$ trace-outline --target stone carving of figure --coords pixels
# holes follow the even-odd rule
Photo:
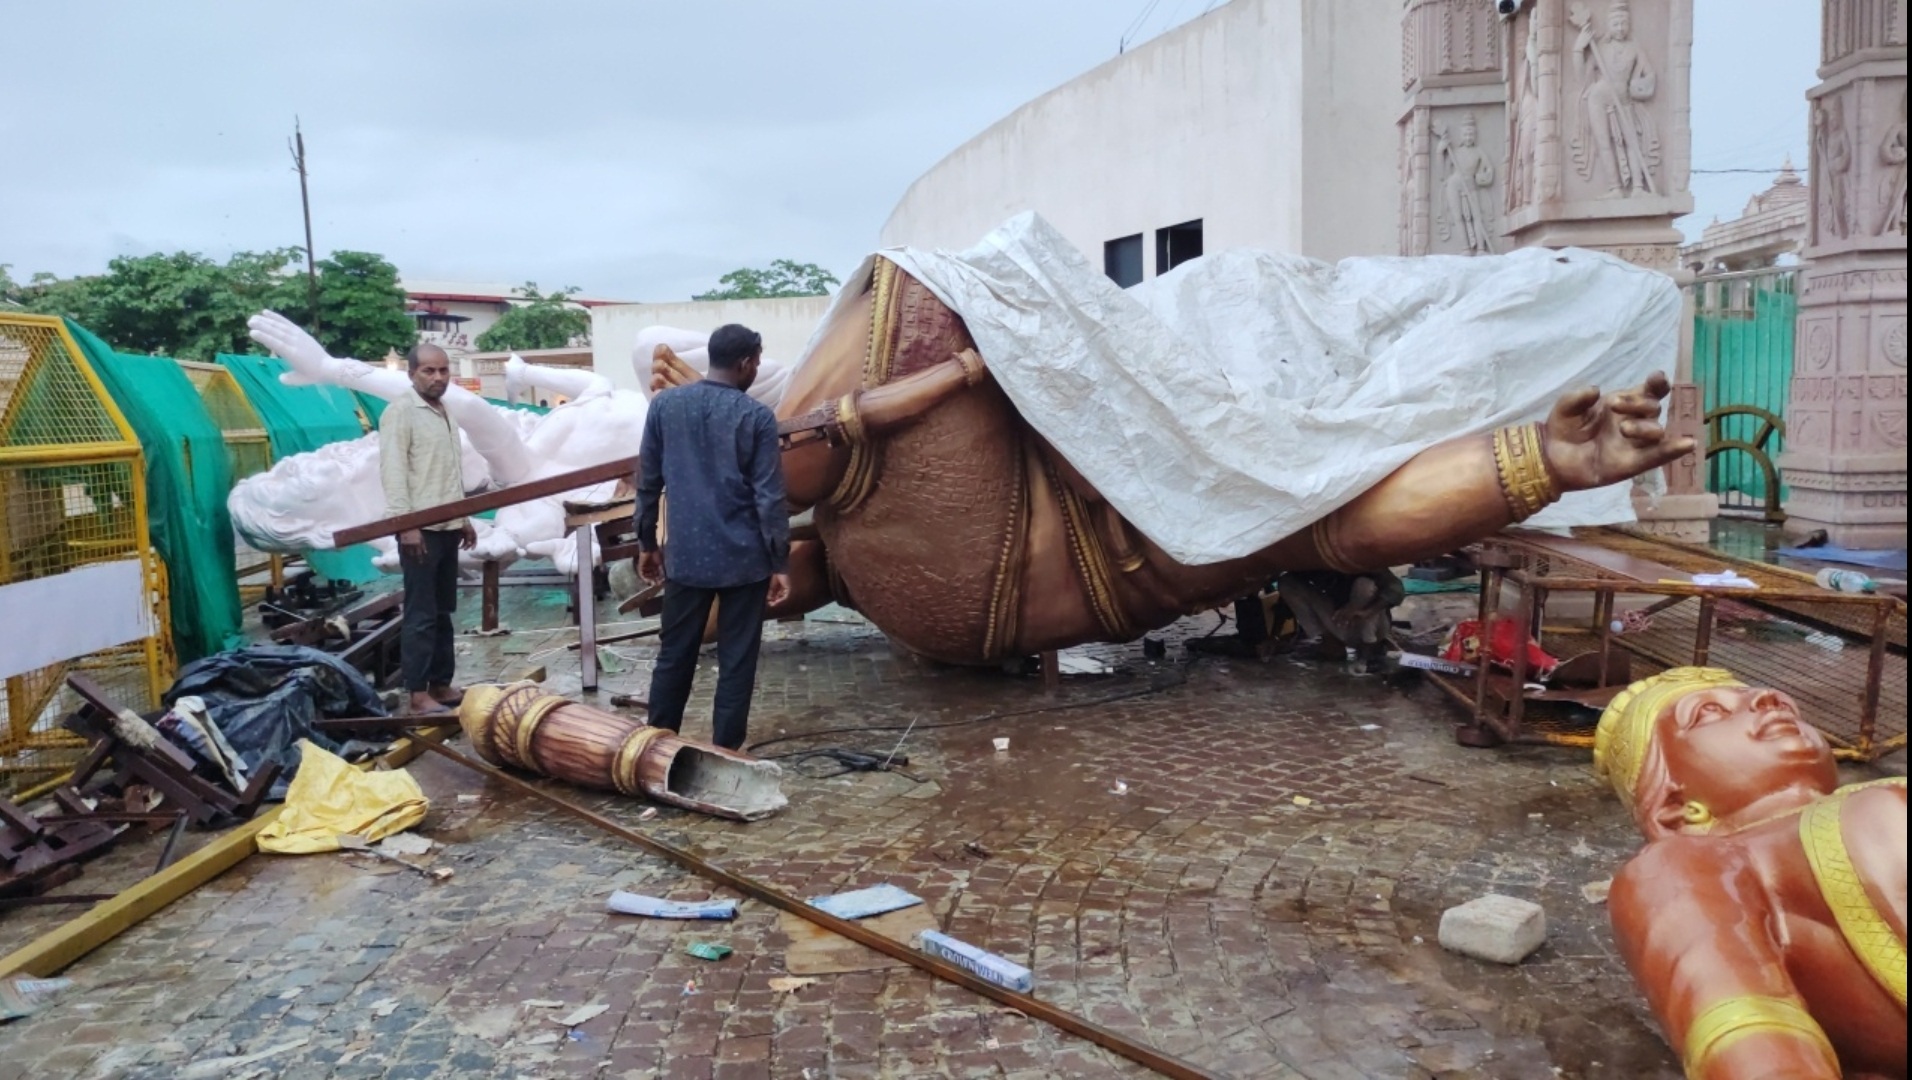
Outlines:
[[[1853,158],[1851,139],[1845,128],[1842,103],[1835,95],[1825,99],[1814,111],[1814,149],[1819,161],[1812,181],[1819,192],[1818,206],[1821,237],[1846,238],[1851,234],[1850,174]]]
[[[1907,97],[1902,91],[1898,120],[1888,132],[1881,146],[1881,158],[1891,169],[1886,188],[1885,211],[1877,235],[1884,236],[1896,231],[1905,231],[1905,215],[1907,204]]]
[[[1592,179],[1597,168],[1608,170],[1609,195],[1624,197],[1661,191],[1655,172],[1661,161],[1661,143],[1649,107],[1657,92],[1657,75],[1638,43],[1632,39],[1628,0],[1611,0],[1605,34],[1597,33],[1587,4],[1578,0],[1570,6],[1569,21],[1579,31],[1572,51],[1577,72],[1583,85],[1579,128],[1572,145],[1576,165],[1583,179]]]
[[[1793,699],[1775,690],[1751,688],[1721,669],[1682,668],[1634,684],[1614,700],[1598,724],[1594,765],[1626,802],[1649,843],[1615,877],[1608,903],[1617,943],[1671,1043],[1683,1056],[1688,1077],[1713,1080],[1906,1076],[1906,789],[1903,777],[1839,788],[1835,761],[1825,738],[1802,720]]]
[[[1527,18],[1528,32],[1524,53],[1515,74],[1515,83],[1510,99],[1511,119],[1506,208],[1512,213],[1534,201],[1537,158],[1539,104],[1537,81],[1540,52],[1537,21],[1530,14]]]
[[[1444,125],[1437,124],[1434,129],[1438,155],[1446,164],[1447,171],[1442,183],[1445,212],[1439,221],[1441,239],[1450,240],[1457,228],[1467,254],[1490,254],[1495,252],[1490,201],[1486,196],[1496,181],[1496,168],[1478,145],[1478,129],[1475,115],[1470,111],[1462,115],[1457,136],[1450,138]]]

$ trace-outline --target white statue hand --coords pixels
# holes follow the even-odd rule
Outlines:
[[[301,327],[277,312],[266,310],[248,319],[248,332],[252,339],[292,366],[293,371],[281,376],[281,382],[287,385],[310,385],[327,381],[328,370],[340,362],[328,354],[322,345]]]

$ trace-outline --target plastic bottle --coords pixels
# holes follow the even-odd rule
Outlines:
[[[1857,571],[1832,568],[1821,568],[1815,575],[1815,580],[1822,588],[1849,593],[1872,593],[1875,588],[1875,583],[1870,577]]]

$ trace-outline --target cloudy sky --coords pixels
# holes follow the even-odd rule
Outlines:
[[[906,186],[947,152],[1026,100],[1112,57],[1125,34],[1142,41],[1200,14],[1217,0],[674,0],[555,0],[549,3],[230,0],[66,0],[8,5],[8,54],[1,68],[0,259],[20,281],[34,272],[97,273],[112,256],[184,249],[213,254],[302,243],[298,191],[285,146],[296,114],[308,138],[316,247],[379,251],[414,278],[580,287],[589,295],[639,300],[679,300],[733,268],[783,258],[820,262],[840,275],[856,264]],[[1775,168],[1789,151],[1804,165],[1806,90],[1816,61],[1818,0],[1696,0],[1695,165],[1701,168]],[[1766,175],[1697,175],[1691,232],[1715,215],[1733,217]]]

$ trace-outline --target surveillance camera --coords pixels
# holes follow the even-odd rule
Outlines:
[[[1495,0],[1496,12],[1503,18],[1510,18],[1518,14],[1521,9],[1525,6],[1526,0]]]

